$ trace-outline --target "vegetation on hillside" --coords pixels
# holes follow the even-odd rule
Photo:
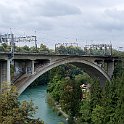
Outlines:
[[[44,124],[43,121],[38,120],[40,119],[32,119],[34,114],[35,114],[36,110],[37,107],[34,107],[33,103],[31,102],[33,101],[28,102],[24,101],[23,102],[19,102],[18,97],[18,95],[16,91],[16,88],[12,86],[12,87],[5,85],[3,86],[3,90],[0,95],[0,112],[1,110],[0,115],[0,124]]]
[[[106,82],[106,84],[104,88],[100,86],[100,82],[96,79],[91,79],[90,77],[80,70],[79,74],[74,72],[79,69],[77,67],[73,68],[73,66],[69,64],[57,67],[56,69],[51,70],[52,76],[50,81],[48,85],[48,91],[55,100],[61,105],[62,109],[63,110],[68,114],[69,114],[74,123],[81,124],[81,123],[88,124],[123,124],[124,122],[124,71],[124,65],[123,58],[121,62],[120,60],[115,66],[115,69],[112,81],[110,82]],[[84,98],[86,99],[80,99],[82,98],[78,96],[82,96],[84,94],[81,95],[80,86],[82,84],[86,84],[89,83],[90,85],[90,90],[88,94],[87,92],[87,97]],[[119,53],[117,52],[116,56],[120,55],[122,58],[124,54],[120,52]],[[78,89],[75,92],[74,89]],[[61,67],[65,66],[65,68]]]

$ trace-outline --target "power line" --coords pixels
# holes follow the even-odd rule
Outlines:
[[[15,43],[18,42],[34,42],[35,44],[36,52],[37,50],[37,39],[36,35],[27,36],[23,36],[19,37],[13,36],[15,35],[11,32],[10,34],[3,34],[5,35],[0,34],[0,43],[10,43],[11,49],[11,51],[10,52],[12,57],[14,57],[14,53]]]

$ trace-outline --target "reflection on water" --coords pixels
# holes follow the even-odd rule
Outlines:
[[[25,100],[29,101],[27,100],[32,100],[35,106],[38,106],[38,108],[37,112],[34,117],[36,118],[40,118],[40,119],[44,120],[45,124],[60,124],[58,123],[63,122],[63,124],[67,124],[66,120],[62,117],[57,116],[57,115],[48,104],[46,100],[47,92],[46,93],[47,86],[35,86],[37,87],[29,88],[28,88],[20,95],[19,100],[21,101]]]

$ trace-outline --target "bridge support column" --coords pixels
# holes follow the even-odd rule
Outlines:
[[[1,90],[2,78],[2,63],[0,61],[0,88]]]
[[[20,61],[14,60],[14,77],[13,81],[14,81],[21,76],[23,76],[21,75],[25,73],[25,62],[24,61]]]
[[[34,74],[34,60],[32,60],[32,74]]]
[[[26,74],[34,74],[34,60],[29,60],[31,61],[27,61],[26,64]]]
[[[16,76],[22,73],[25,73],[24,67],[25,69],[25,63],[23,62],[18,61],[14,61],[14,65],[15,69],[14,76]]]
[[[10,68],[10,60],[9,59],[5,61],[1,61],[0,64],[0,84],[3,84],[1,83],[6,82],[10,85],[11,85],[11,81]]]
[[[7,77],[6,73],[7,71],[7,67],[6,69],[7,65],[6,61],[2,62],[1,63],[1,83],[4,82],[8,81],[7,80],[7,78],[5,77]]]
[[[107,72],[110,77],[111,78],[113,74],[114,68],[114,61],[110,62],[108,62],[107,65]]]
[[[11,80],[10,67],[10,59],[8,59],[7,62],[7,83],[11,85]]]

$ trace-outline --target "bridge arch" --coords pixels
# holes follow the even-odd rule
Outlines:
[[[20,95],[33,81],[46,72],[60,65],[66,64],[68,63],[76,65],[78,67],[82,68],[85,72],[89,74],[89,76],[98,78],[100,81],[101,85],[105,85],[103,84],[107,81],[110,81],[110,78],[106,72],[100,67],[96,64],[92,62],[86,60],[80,59],[82,58],[72,57],[74,58],[70,57],[65,57],[67,58],[64,58],[50,62],[50,63],[45,65],[40,68],[33,74],[27,77],[26,80],[25,79],[22,83],[21,81],[22,85],[19,85],[15,83],[15,85],[17,88]]]

